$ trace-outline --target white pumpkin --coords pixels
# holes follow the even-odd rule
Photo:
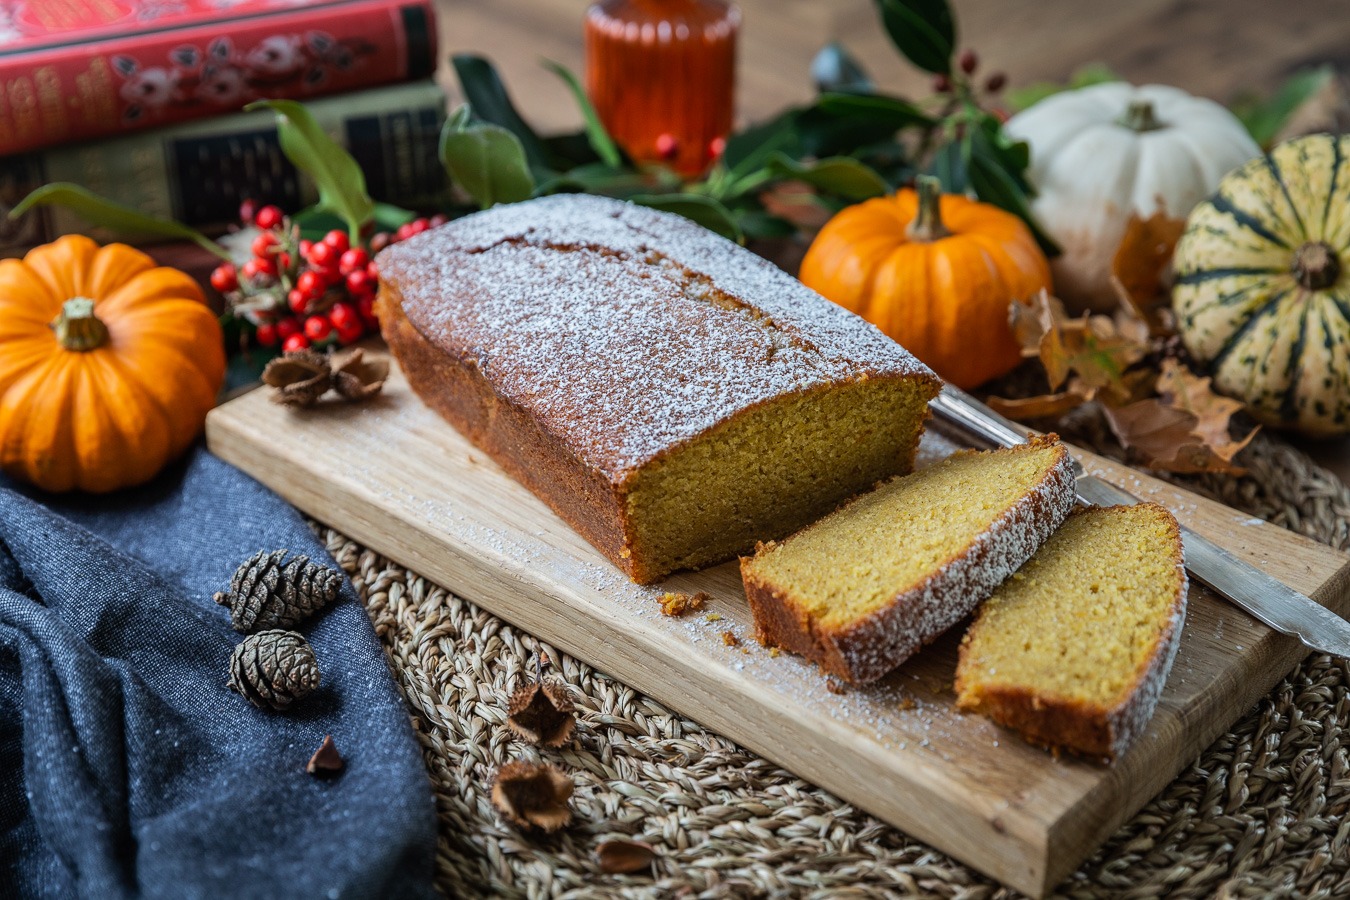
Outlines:
[[[1179,219],[1215,190],[1224,174],[1261,152],[1242,124],[1224,106],[1173,87],[1112,82],[1053,95],[1010,119],[1004,128],[1009,135],[1031,145],[1029,179],[1038,192],[1031,209],[1047,233],[1061,246],[1063,254],[1051,262],[1056,292],[1072,309],[1112,309],[1118,303],[1110,282],[1111,264],[1132,213],[1147,218],[1160,211]]]

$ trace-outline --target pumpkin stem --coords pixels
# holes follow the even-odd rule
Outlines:
[[[941,221],[940,210],[941,184],[939,179],[933,176],[921,175],[916,178],[916,186],[918,201],[916,215],[906,228],[906,235],[911,241],[928,242],[938,240],[953,234]]]
[[[1162,129],[1168,126],[1157,118],[1153,101],[1145,99],[1136,99],[1129,102],[1125,113],[1119,121],[1119,124],[1136,132],[1144,132]]]
[[[60,314],[51,324],[60,345],[67,350],[81,352],[92,350],[104,345],[108,341],[109,333],[104,323],[94,315],[94,301],[80,296],[65,301]]]
[[[1333,248],[1324,242],[1312,241],[1303,244],[1296,252],[1292,266],[1292,270],[1299,284],[1307,290],[1322,290],[1335,284],[1341,274],[1341,264]]]

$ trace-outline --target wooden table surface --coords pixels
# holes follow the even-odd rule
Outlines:
[[[1329,62],[1350,73],[1350,5],[1343,0],[1302,0],[1280,3],[1263,0],[952,0],[958,21],[958,44],[978,50],[986,72],[1005,71],[1013,87],[1044,80],[1062,80],[1085,63],[1102,62],[1130,81],[1167,83],[1226,102],[1245,92],[1269,93],[1289,74],[1305,66]],[[817,49],[830,40],[840,41],[858,56],[885,92],[924,95],[928,78],[901,59],[880,30],[873,0],[737,0],[743,15],[738,72],[738,123],[752,122],[812,95],[808,66]],[[582,66],[581,23],[587,0],[437,0],[442,56],[470,51],[489,56],[498,67],[524,117],[543,132],[577,128],[581,122],[572,99],[557,78],[538,65],[543,58],[557,61],[580,73]],[[1316,459],[1350,483],[1349,440],[1299,443]],[[443,63],[442,81],[455,97],[454,78]]]

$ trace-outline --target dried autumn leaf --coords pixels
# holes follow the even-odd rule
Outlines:
[[[1208,378],[1195,377],[1174,360],[1164,360],[1158,382],[1160,397],[1142,400],[1117,408],[1103,407],[1108,423],[1124,447],[1142,457],[1145,466],[1180,473],[1213,472],[1242,475],[1246,470],[1231,461],[1252,439],[1258,429],[1254,429],[1238,442],[1229,436],[1229,421],[1242,405],[1213,393]]]
[[[573,791],[572,779],[552,764],[514,761],[502,766],[494,781],[491,792],[492,803],[505,820],[518,827],[552,832],[567,825],[572,818],[568,802]]]
[[[1174,249],[1185,227],[1185,219],[1169,218],[1161,209],[1146,219],[1133,212],[1112,261],[1112,281],[1123,306],[1130,308],[1147,324],[1154,335],[1172,331],[1170,316],[1170,297],[1167,287],[1169,269]]]
[[[597,846],[595,853],[596,859],[601,871],[608,874],[630,874],[649,868],[656,857],[654,849],[651,845],[644,842],[627,839],[615,839],[603,842]]]
[[[562,681],[553,676],[518,688],[509,701],[507,725],[512,731],[524,740],[548,747],[561,747],[571,736],[575,726],[574,705]]]
[[[1037,294],[1023,302],[1009,304],[1009,323],[1014,337],[1021,348],[1023,357],[1030,358],[1040,356],[1043,336],[1059,322],[1066,321],[1068,317],[1062,302],[1043,289]]]
[[[1001,415],[1017,421],[1035,419],[1056,418],[1092,399],[1091,395],[1070,390],[1018,399],[1011,399],[992,396],[987,399],[988,406]]]

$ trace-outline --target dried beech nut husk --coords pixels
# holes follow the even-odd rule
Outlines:
[[[595,855],[597,863],[601,871],[607,874],[630,874],[649,869],[656,857],[654,849],[649,843],[628,839],[614,839],[603,842],[596,847]]]
[[[573,791],[573,780],[564,772],[551,764],[515,761],[503,765],[492,784],[491,799],[494,806],[507,822],[521,828],[553,832],[567,825],[572,820],[568,802]]]
[[[551,676],[519,688],[513,693],[508,708],[508,726],[516,735],[529,742],[549,747],[561,747],[571,736],[575,726],[574,705],[567,693],[566,686],[560,679]]]
[[[389,361],[383,358],[367,359],[362,349],[355,348],[335,356],[332,361],[333,383],[339,394],[349,400],[363,400],[378,394],[382,389],[389,373]]]
[[[262,373],[262,381],[275,389],[270,398],[274,401],[285,405],[302,407],[312,405],[332,386],[332,376],[328,361],[324,355],[309,349],[288,353],[269,362]]]

